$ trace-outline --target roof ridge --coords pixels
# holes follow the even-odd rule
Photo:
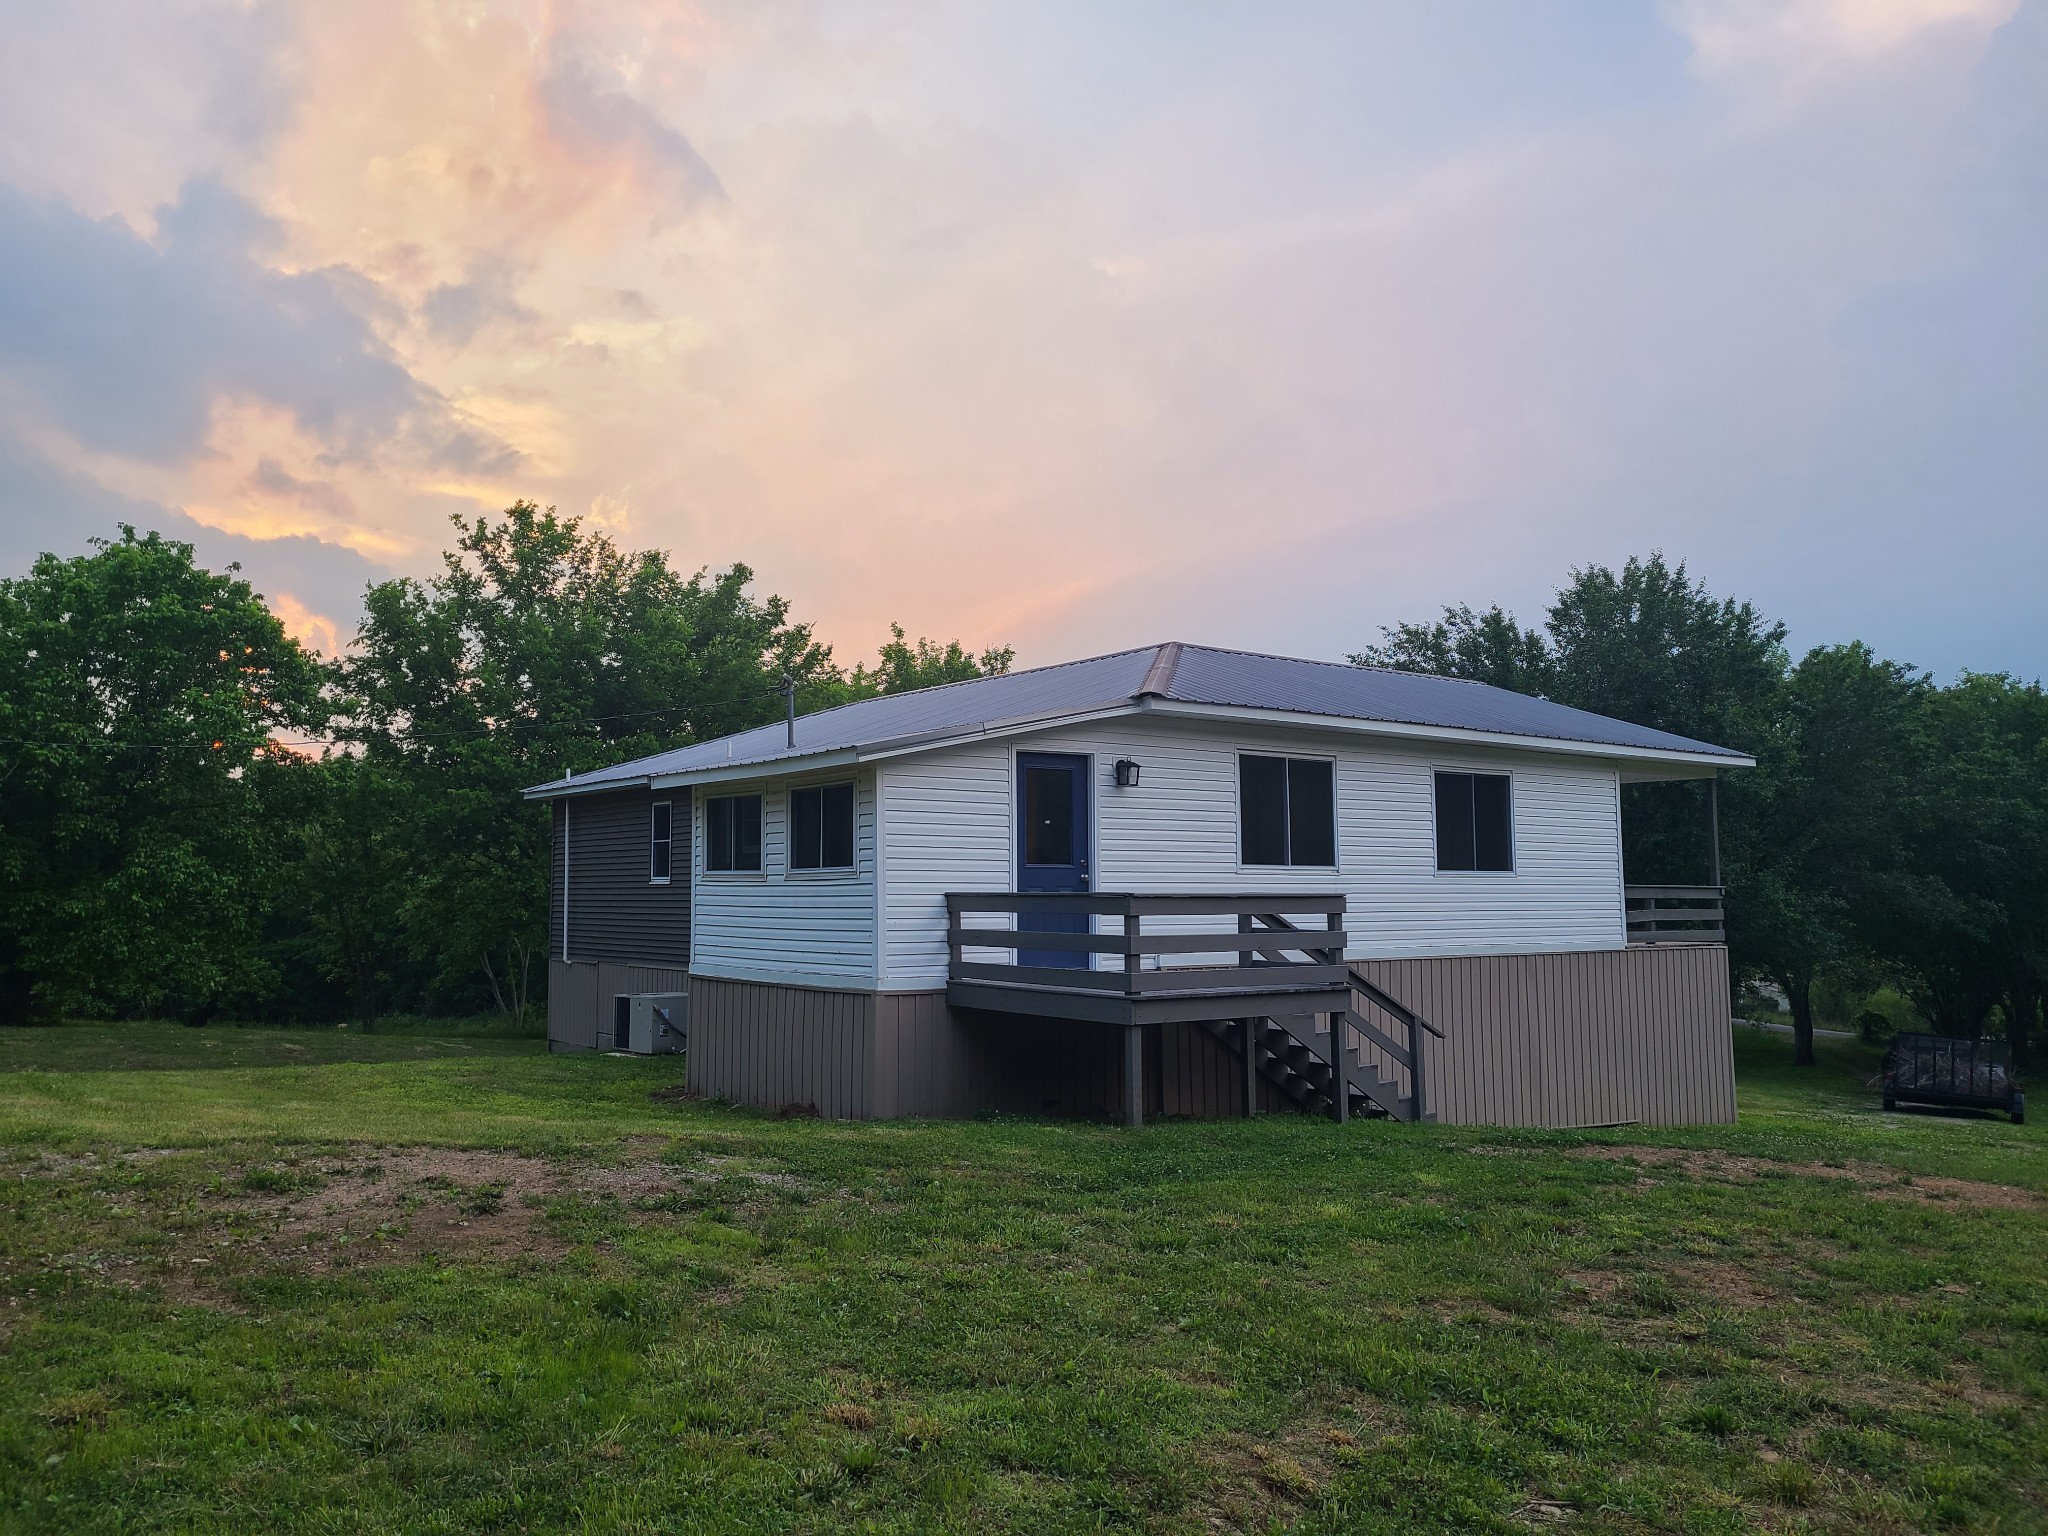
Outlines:
[[[1425,677],[1435,680],[1489,688],[1499,686],[1485,683],[1477,679],[1348,661],[1331,661],[1319,658],[1309,658],[1197,643],[1186,648],[1212,653],[1323,667],[1350,672],[1364,672],[1406,677]]]
[[[1028,676],[1135,654],[1151,647],[1137,646],[1057,663],[1051,663],[1010,672],[986,674],[942,684],[933,684],[901,694],[878,694],[798,715],[798,723],[822,718],[838,711],[872,703],[883,698],[907,697],[911,694],[929,694],[1007,678]],[[782,723],[778,721],[747,729],[764,729]],[[743,731],[729,734],[747,734]]]
[[[1157,696],[1162,698],[1169,696],[1183,648],[1182,643],[1177,641],[1160,644],[1145,677],[1133,697]]]

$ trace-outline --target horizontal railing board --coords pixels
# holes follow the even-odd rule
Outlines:
[[[1214,995],[1268,993],[1292,987],[1320,989],[1338,985],[1347,978],[1346,968],[1341,963],[1279,967],[1180,967],[1160,970],[1104,971],[960,961],[949,966],[949,979],[1032,985],[1058,990],[1120,993],[1132,997],[1184,991],[1200,991]]]
[[[1276,945],[1273,930],[1203,934],[1143,934],[1133,935],[1058,933],[1010,928],[952,928],[948,928],[948,943],[966,948],[1061,950],[1108,954],[1164,955],[1169,954],[1233,954],[1264,953],[1276,950],[1343,953],[1350,937],[1341,931],[1295,930],[1296,939],[1315,941]]]
[[[1676,898],[1721,900],[1725,893],[1723,886],[1644,885],[1625,885],[1624,894],[1627,899],[1659,899]]]
[[[1348,899],[1342,894],[1181,895],[1104,893],[950,893],[945,895],[949,912],[956,914],[972,912],[1044,912],[1134,916],[1205,914],[1230,915],[1258,915],[1266,913],[1342,913]]]
[[[1076,968],[1042,967],[966,961],[954,961],[949,968],[949,979],[1031,984],[1059,990],[1125,993],[1125,971],[1093,971]]]

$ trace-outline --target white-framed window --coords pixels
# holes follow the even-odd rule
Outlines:
[[[1243,865],[1334,868],[1337,863],[1333,759],[1317,757],[1287,757],[1245,753],[1239,755],[1240,860]]]
[[[788,793],[789,842],[788,866],[791,871],[850,871],[855,865],[855,786],[850,782],[792,788]]]
[[[1512,872],[1514,867],[1511,775],[1439,770],[1434,773],[1437,869],[1446,872]]]
[[[705,869],[710,872],[759,872],[762,868],[762,794],[711,796],[705,801]]]
[[[662,884],[670,883],[672,868],[672,802],[658,801],[651,806],[649,854],[649,883]]]

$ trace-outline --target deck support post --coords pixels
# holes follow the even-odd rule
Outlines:
[[[1242,1033],[1243,1049],[1243,1075],[1244,1113],[1247,1118],[1254,1117],[1258,1111],[1258,1089],[1256,1027],[1257,1020],[1247,1016],[1239,1021]]]
[[[1143,1026],[1138,1024],[1125,1025],[1124,1072],[1125,1124],[1134,1129],[1142,1126],[1144,1101],[1143,1048]]]
[[[1330,1062],[1332,1093],[1334,1101],[1334,1119],[1341,1125],[1349,1122],[1349,1085],[1345,1036],[1347,1028],[1344,1013],[1331,1013],[1330,1018]]]

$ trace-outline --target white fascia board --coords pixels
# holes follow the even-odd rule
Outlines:
[[[1755,766],[1754,757],[1579,741],[1512,733],[1384,721],[1228,705],[1211,705],[1147,698],[1137,708],[1160,716],[1282,726],[1477,746],[1506,747],[1624,762],[1682,764],[1712,769]]]

